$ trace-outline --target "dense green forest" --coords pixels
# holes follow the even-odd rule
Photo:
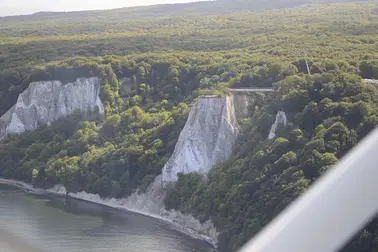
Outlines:
[[[372,130],[378,123],[378,95],[376,88],[363,82],[363,78],[378,78],[378,1],[366,1],[355,3],[348,1],[249,1],[245,0],[233,1],[221,0],[214,2],[131,8],[107,11],[60,13],[40,13],[29,16],[0,18],[0,115],[4,113],[15,104],[18,96],[33,81],[57,79],[67,82],[79,77],[99,76],[101,80],[101,98],[105,105],[106,119],[102,120],[94,114],[91,118],[83,118],[79,112],[34,132],[10,136],[0,144],[0,176],[25,181],[44,188],[63,183],[70,192],[85,191],[105,197],[125,197],[139,189],[145,190],[158,174],[172,153],[180,132],[185,124],[191,104],[202,94],[227,94],[227,87],[274,87],[276,91],[272,100],[259,99],[251,106],[249,117],[242,122],[243,131],[229,160],[213,168],[206,181],[197,174],[183,175],[170,191],[166,201],[166,207],[195,215],[200,220],[212,220],[220,232],[219,249],[223,252],[235,251],[263,227]],[[372,221],[343,251],[378,251],[378,221]],[[274,140],[265,140],[278,110],[286,111],[290,123]],[[311,75],[307,71],[304,58],[307,54]]]
[[[14,23],[24,22],[45,21],[49,20],[61,22],[67,22],[82,21],[89,18],[98,24],[103,23],[107,20],[129,20],[139,20],[154,19],[162,17],[192,16],[211,15],[215,15],[231,13],[237,11],[258,11],[272,9],[286,8],[310,4],[318,4],[342,2],[355,2],[351,0],[274,0],[270,1],[256,0],[213,0],[211,1],[203,1],[181,4],[164,4],[147,6],[143,7],[123,8],[106,11],[102,10],[98,11],[55,12],[41,12],[31,15],[0,17],[3,22],[10,22]],[[361,2],[366,2],[369,0],[362,0]]]
[[[61,21],[11,22],[2,22],[0,28],[0,112],[3,113],[13,105],[19,93],[27,87],[31,75],[45,64],[55,61],[79,56],[88,57],[115,55],[122,56],[138,53],[160,52],[161,56],[174,51],[186,51],[187,53],[208,52],[214,57],[218,54],[236,53],[248,55],[253,59],[257,57],[269,61],[273,58],[277,61],[300,61],[304,57],[304,49],[312,61],[322,61],[329,59],[351,62],[354,67],[362,60],[376,60],[376,47],[378,19],[377,3],[355,3],[324,5],[315,5],[275,11],[232,13],[233,14],[195,17],[163,17],[153,21],[146,20],[136,21],[123,20],[117,17],[92,20],[95,15]]]
[[[204,220],[212,218],[221,230],[219,247],[221,251],[234,251],[246,242],[299,195],[305,191],[315,179],[320,176],[352,148],[360,140],[378,124],[377,112],[377,92],[374,87],[364,84],[360,77],[356,75],[333,70],[328,72],[311,76],[290,76],[278,83],[277,98],[275,102],[254,113],[246,123],[244,131],[231,159],[212,169],[208,181],[203,181],[199,174],[181,175],[175,189],[167,199],[166,206],[187,211]],[[284,110],[289,116],[290,125],[275,140],[266,140],[272,122],[271,116],[278,108]],[[359,246],[350,251],[370,251]],[[372,244],[376,250],[378,244]]]
[[[102,84],[101,99],[105,102],[106,122],[85,122],[76,124],[82,118],[78,115],[57,122],[50,127],[33,132],[9,137],[0,147],[1,175],[31,182],[47,187],[60,183],[65,184],[69,191],[80,191],[84,190],[106,196],[120,197],[130,194],[135,188],[147,187],[156,175],[160,174],[162,167],[172,152],[180,132],[187,118],[188,104],[194,99],[221,80],[226,82],[240,73],[236,65],[226,65],[223,56],[213,60],[206,55],[171,54],[163,57],[151,55],[145,56],[119,58],[115,57],[99,58],[84,58],[70,59],[62,62],[49,64],[30,76],[30,80],[41,79],[61,79],[68,81],[80,76],[96,75],[101,76]],[[235,55],[240,65],[245,64],[248,59]],[[103,124],[101,128],[97,127],[99,123]]]

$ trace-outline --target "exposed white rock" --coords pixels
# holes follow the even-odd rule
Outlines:
[[[378,79],[364,79],[365,82],[368,83],[374,84],[378,84]]]
[[[207,173],[212,167],[212,166],[228,159],[232,152],[234,144],[240,132],[238,121],[248,115],[248,109],[253,97],[247,94],[238,93],[227,97],[211,96],[204,96],[198,99],[192,108],[185,126],[181,132],[173,154],[163,168],[162,175],[157,176],[145,193],[141,194],[137,192],[122,201],[122,205],[130,210],[140,212],[154,216],[159,216],[179,224],[187,228],[207,235],[212,243],[217,239],[218,234],[211,221],[205,223],[201,223],[193,217],[176,211],[166,211],[163,201],[166,195],[166,191],[164,185],[168,182],[172,182],[177,181],[179,172],[185,174],[197,172],[203,174]]]
[[[133,194],[124,201],[124,205],[130,210],[140,212],[158,215],[161,215],[165,210],[163,202],[166,195],[164,189],[162,185],[162,175],[160,175],[155,178],[154,182],[150,184],[145,193],[141,194],[137,192]]]
[[[239,134],[239,128],[238,119],[248,114],[248,107],[251,100],[247,95],[240,95],[223,97],[213,96],[205,96],[200,98],[194,105],[191,110],[186,124],[180,135],[173,154],[164,167],[162,173],[162,179],[163,183],[176,181],[179,173],[187,174],[196,172],[203,174],[207,173],[214,165],[226,160],[231,155],[234,144]]]
[[[190,215],[180,213],[180,212],[172,210],[169,211],[164,209],[164,207],[150,209],[148,206],[153,206],[156,198],[150,198],[154,195],[146,194],[140,195],[136,194],[128,199],[102,198],[97,194],[92,194],[84,192],[79,192],[77,193],[69,193],[68,196],[79,199],[118,209],[140,213],[140,214],[167,221],[172,224],[176,224],[174,227],[179,231],[198,239],[204,240],[215,246],[216,246],[218,234],[212,222],[209,221],[202,223]],[[42,194],[40,195],[51,194],[65,196],[67,195],[67,189],[62,185],[57,185],[52,188],[47,190],[35,188],[31,185],[23,182],[12,180],[2,179],[0,176],[0,183],[10,184],[32,194]],[[161,183],[159,184],[159,178],[161,180],[161,176],[158,176],[156,181],[161,187]],[[153,187],[157,187],[157,185],[152,184],[149,190]],[[149,205],[144,205],[146,203]]]
[[[270,140],[275,138],[276,136],[277,129],[281,126],[287,127],[287,117],[285,112],[279,111],[276,116],[275,122],[274,123],[271,128],[268,138]]]
[[[241,93],[235,92],[230,96],[233,107],[233,109],[235,113],[235,115],[238,120],[248,117],[249,113],[249,108],[251,104],[252,104],[254,100],[254,96],[249,93]]]
[[[240,132],[239,120],[247,116],[249,112],[248,108],[254,97],[246,93],[237,93],[226,97],[212,96],[206,96],[199,98],[192,108],[185,126],[180,135],[173,154],[164,167],[161,175],[157,176],[145,193],[141,194],[137,192],[126,199],[101,199],[98,195],[94,195],[83,192],[69,195],[73,197],[110,206],[117,208],[121,208],[160,218],[171,221],[178,224],[184,228],[183,230],[197,238],[204,239],[215,245],[218,234],[216,229],[211,221],[203,223],[200,222],[190,215],[186,215],[174,210],[169,211],[165,209],[163,201],[166,195],[166,189],[162,186],[167,182],[173,182],[177,180],[178,173],[183,173],[185,174],[197,172],[203,174],[207,173],[213,166],[228,159],[231,154],[236,140]],[[61,186],[58,186],[48,191],[65,195],[67,191]],[[8,116],[15,113],[11,110]]]
[[[96,76],[91,78],[78,78],[75,82],[64,84],[60,81],[48,81],[32,82],[26,90],[19,96],[16,104],[6,113],[0,119],[0,139],[3,139],[6,135],[16,133],[18,134],[27,131],[32,131],[43,125],[49,125],[60,118],[65,117],[71,114],[76,110],[86,113],[97,111],[101,114],[104,114],[104,106],[99,96],[100,90],[100,82]]]
[[[371,84],[375,86],[377,89],[378,87],[378,79],[364,79],[364,80],[367,84]]]

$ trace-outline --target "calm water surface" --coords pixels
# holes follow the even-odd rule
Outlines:
[[[209,252],[214,250],[206,243],[189,237],[179,232],[170,224],[162,221],[136,214],[117,210],[78,200],[60,198],[49,196],[35,196],[27,195],[17,188],[0,185],[0,252],[111,252]]]

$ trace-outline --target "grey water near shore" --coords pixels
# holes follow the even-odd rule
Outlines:
[[[51,195],[30,195],[19,189],[8,185],[0,184],[0,251],[9,252],[61,252],[65,251],[78,252],[106,252],[110,251],[119,252],[188,252],[192,251],[205,252],[213,251],[212,247],[206,242],[194,239],[177,230],[174,225],[161,220],[96,204],[74,199],[68,199]]]

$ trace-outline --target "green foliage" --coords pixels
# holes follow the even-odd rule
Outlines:
[[[88,116],[94,120],[77,123],[83,119],[78,112],[70,117],[57,122],[51,127],[8,138],[0,147],[1,176],[28,181],[42,187],[49,187],[59,183],[65,185],[70,193],[85,190],[91,193],[97,193],[104,197],[110,196],[121,197],[129,195],[138,188],[142,191],[152,182],[172,153],[180,132],[187,118],[190,103],[201,94],[207,92],[224,95],[233,78],[245,71],[246,62],[252,60],[247,56],[243,56],[237,53],[226,53],[213,56],[209,53],[184,53],[138,55],[122,57],[73,58],[47,64],[32,71],[29,80],[42,80],[56,77],[66,82],[72,81],[79,77],[97,75],[101,78],[101,97],[105,104],[106,117],[104,121],[96,120],[99,118]],[[215,75],[223,76],[216,79]],[[126,85],[127,93],[123,91]],[[231,67],[230,61],[235,62]],[[262,64],[256,61],[255,65]]]
[[[359,67],[361,74],[362,77],[372,79],[378,79],[378,61],[376,60],[372,61],[372,60],[370,61],[363,61],[361,62]]]
[[[221,0],[186,5],[182,8],[150,7],[97,12],[93,15],[78,13],[41,13],[27,17],[0,18],[0,115],[4,113],[14,105],[19,95],[33,81],[57,79],[67,83],[79,77],[99,76],[101,83],[101,97],[105,105],[105,118],[89,117],[84,118],[78,113],[33,132],[10,136],[0,144],[0,176],[30,182],[37,186],[47,188],[57,184],[64,184],[70,192],[85,191],[98,194],[102,197],[124,197],[139,189],[144,191],[159,173],[172,153],[193,101],[203,94],[227,95],[230,87],[272,87],[277,91],[273,94],[257,93],[249,110],[249,117],[243,121],[242,133],[229,160],[214,167],[205,181],[199,174],[179,175],[179,180],[170,190],[166,202],[167,207],[193,214],[201,220],[213,220],[220,232],[219,251],[236,251],[342,157],[378,124],[376,88],[363,82],[361,78],[378,78],[377,42],[378,13],[375,1],[320,5],[329,1],[295,0],[275,1]],[[346,247],[344,251],[371,251],[377,248],[377,224],[375,220]],[[287,128],[277,131],[278,137],[273,140],[266,140],[277,109],[287,112],[290,123]],[[318,3],[285,10],[268,10],[274,7],[291,7],[304,3]],[[311,74],[308,75],[303,49],[307,55]],[[244,10],[263,10],[257,13]]]
[[[221,232],[219,247],[220,251],[235,251],[260,230],[298,196],[304,192],[314,181],[337,162],[339,158],[345,155],[351,147],[365,136],[364,124],[377,115],[376,91],[362,82],[358,76],[352,76],[342,71],[331,71],[326,73],[308,76],[300,80],[301,77],[289,77],[277,84],[279,98],[274,102],[283,107],[292,120],[292,125],[273,141],[266,140],[267,132],[261,131],[259,125],[265,122],[255,119],[269,110],[269,105],[258,111],[245,126],[246,130],[240,137],[237,147],[229,161],[215,167],[211,171],[207,181],[193,179],[192,175],[182,175],[167,200],[167,205],[193,214],[203,220],[212,219]],[[362,239],[367,239],[365,246],[371,248],[372,233],[367,232]],[[357,97],[363,95],[367,97],[367,102],[361,103]],[[351,113],[353,107],[365,107],[357,113]],[[351,251],[366,251],[358,247]]]
[[[258,66],[254,67],[251,72],[241,74],[233,80],[232,86],[235,88],[242,87],[270,87],[278,81],[282,80],[289,76],[295,75],[299,71],[294,65],[286,63],[281,63],[275,62],[268,65]]]
[[[151,73],[155,71],[165,74],[165,78],[160,80],[172,83],[160,92],[173,91],[178,81],[186,85],[180,89],[186,97],[193,90],[193,86],[211,90],[216,84],[229,82],[230,78],[235,78],[231,84],[235,86],[269,86],[285,77],[297,73],[307,73],[303,58],[303,47],[310,58],[310,65],[314,74],[335,70],[356,73],[361,72],[362,77],[375,77],[376,60],[375,33],[378,18],[374,3],[357,3],[305,6],[282,11],[268,10],[261,12],[244,12],[248,9],[268,9],[272,7],[296,5],[306,1],[287,1],[256,1],[243,1],[237,4],[232,4],[228,1],[221,1],[191,4],[191,9],[180,5],[177,10],[158,8],[154,11],[162,13],[161,18],[154,19],[153,8],[127,9],[99,12],[93,15],[45,13],[28,17],[1,18],[0,38],[0,114],[5,113],[15,102],[19,94],[34,80],[58,79],[68,82],[79,76],[100,76],[104,80],[103,97],[109,102],[107,113],[113,113],[115,104],[122,105],[116,91],[122,83],[120,76],[137,80],[138,84],[146,87],[139,89],[140,93],[150,93],[154,91],[149,83]],[[158,58],[167,58],[167,52],[182,51],[187,53],[176,54],[181,64],[172,64],[163,61],[158,65],[141,59],[141,57]],[[197,4],[201,10],[229,12],[225,15],[213,16],[200,15],[192,18],[193,13],[198,13]],[[148,52],[148,54],[128,57],[129,61],[114,56],[121,56]],[[210,74],[195,79],[194,75],[207,70]],[[139,102],[143,95],[137,94],[135,104]],[[177,16],[181,9],[186,14]],[[209,7],[213,5],[220,5],[224,7]],[[243,12],[234,12],[235,8]],[[155,55],[150,52],[162,52]],[[201,67],[205,64],[212,67]],[[54,62],[64,60],[60,63]]]

